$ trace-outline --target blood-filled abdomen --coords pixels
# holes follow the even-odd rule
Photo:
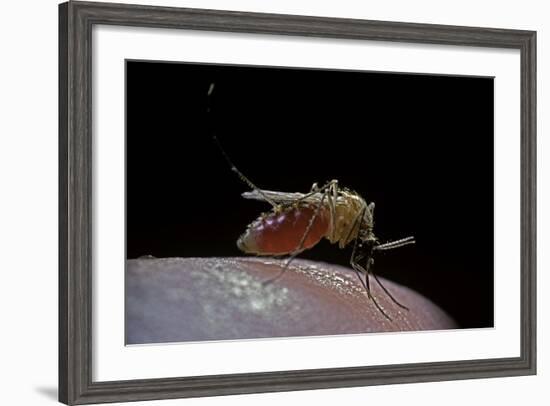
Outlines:
[[[288,207],[279,212],[272,212],[259,218],[249,226],[245,233],[238,239],[237,246],[244,252],[259,255],[284,255],[311,248],[327,235],[329,224],[329,213],[325,207],[321,207],[318,214],[315,218],[301,248],[300,244],[311,220],[315,214],[317,207],[312,205],[306,205],[297,207]]]

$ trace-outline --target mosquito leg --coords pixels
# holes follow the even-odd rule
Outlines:
[[[415,243],[414,237],[411,236],[398,240],[379,245],[374,247],[374,250],[381,251],[393,249]],[[402,308],[408,311],[409,308],[397,301],[387,289],[381,282],[375,273],[371,273],[378,284],[389,298],[397,305]],[[370,258],[369,262],[373,263],[374,259]],[[366,267],[370,272],[370,264]]]
[[[371,292],[369,280],[369,272],[360,265],[356,263],[352,263],[352,267],[355,271],[359,279],[363,285],[367,293],[368,298],[373,302],[378,311],[390,321],[392,321],[391,317],[388,315],[380,305]],[[360,276],[360,271],[365,274],[365,281],[362,280]]]
[[[329,181],[331,182],[328,182],[320,188],[319,188],[315,182],[312,186],[312,187],[311,191],[304,195],[294,201],[296,203],[308,198],[313,195],[315,194],[324,192],[327,188],[329,188],[334,181]]]
[[[352,264],[352,267],[361,283],[365,290],[370,301],[372,299],[372,295],[370,291],[370,288],[369,283],[367,279],[363,280],[361,277],[361,271],[357,268],[356,264]]]
[[[359,258],[357,258],[357,250],[359,238],[357,236],[354,240],[353,248],[350,260],[350,264],[355,271],[360,281],[363,284],[370,300],[371,296],[370,288],[367,274],[365,271],[365,282],[361,279],[359,270],[356,268],[359,267],[359,262],[362,258],[361,254],[359,254]],[[354,218],[354,227],[358,217]],[[362,216],[360,221],[359,228],[362,224]],[[349,234],[346,239],[349,238]]]
[[[335,224],[336,222],[336,208],[338,193],[338,180],[332,180],[330,186],[330,191],[331,193],[328,200],[330,212],[330,231],[331,229],[330,238],[331,242],[335,240],[335,236],[336,228]]]
[[[322,187],[318,189],[317,183],[314,183],[310,192],[302,196],[294,202],[299,202],[315,194],[323,192],[328,189],[330,194],[328,198],[328,202],[331,216],[331,233],[330,240],[333,240],[332,235],[334,232],[335,211],[336,201],[338,194],[338,180],[331,180]]]
[[[368,298],[374,300],[374,298],[371,290],[369,276],[365,269],[359,264],[358,263],[354,263],[353,262],[352,267],[356,272],[367,293]],[[362,272],[365,276],[364,281],[362,280],[360,276]]]
[[[402,304],[393,297],[392,295],[382,283],[381,283],[376,274],[371,272],[371,274],[374,278],[375,280],[385,293],[395,304],[404,309],[408,311],[410,310],[409,308]]]
[[[290,264],[303,249],[305,241],[311,229],[314,222],[318,216],[323,205],[324,200],[327,194],[328,188],[327,186],[324,191],[320,201],[313,215],[309,221],[308,225],[304,233],[296,250],[290,255],[285,264],[282,270],[274,277],[267,280],[263,282],[264,285],[271,283],[281,277],[285,273],[288,268]]]
[[[303,196],[299,199],[297,199],[295,203],[300,201],[314,194],[323,192],[323,194],[314,214],[310,220],[298,247],[291,255],[286,262],[282,270],[274,277],[267,280],[262,283],[264,284],[268,284],[276,280],[282,276],[286,271],[291,263],[295,258],[302,250],[306,239],[311,229],[313,224],[319,213],[325,199],[330,188],[337,181],[333,180],[324,185],[323,187],[319,188],[316,183],[313,184],[311,192]],[[331,215],[331,221],[333,216]]]
[[[367,269],[363,268],[359,263],[359,261],[364,258],[361,254],[357,255],[357,247],[359,238],[355,238],[354,245],[352,255],[350,259],[350,264],[356,273],[358,278],[365,289],[368,298],[373,301],[374,304],[378,311],[386,317],[390,321],[392,321],[391,317],[384,311],[375,298],[371,291],[369,277],[369,272],[368,268],[370,261],[367,264]],[[361,277],[361,273],[365,273],[365,281]],[[361,216],[361,223],[363,218]]]

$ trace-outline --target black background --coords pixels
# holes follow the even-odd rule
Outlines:
[[[127,132],[126,136],[127,258],[151,255],[158,257],[242,256],[235,243],[248,224],[271,206],[239,197],[247,189],[227,165],[211,138],[214,131],[234,162],[259,188],[292,192],[308,192],[312,183],[338,179],[341,186],[349,187],[376,204],[375,232],[382,242],[414,235],[418,244],[377,255],[374,272],[418,291],[445,309],[464,328],[493,326],[493,78],[292,69],[127,61]],[[326,241],[299,256],[348,266],[351,249],[342,250]],[[211,99],[211,113],[207,113],[207,91],[211,82],[217,83]]]

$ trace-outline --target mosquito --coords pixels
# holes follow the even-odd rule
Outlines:
[[[237,240],[237,247],[245,253],[261,256],[287,256],[284,266],[278,274],[263,283],[271,283],[283,276],[292,262],[301,252],[312,248],[324,238],[343,249],[352,244],[352,252],[349,263],[365,290],[369,299],[388,320],[392,320],[377,301],[371,290],[370,277],[372,276],[376,282],[393,303],[406,310],[410,310],[394,298],[372,270],[374,262],[374,254],[379,251],[385,251],[416,243],[412,236],[381,244],[373,232],[375,202],[367,204],[366,200],[354,191],[339,186],[338,180],[334,179],[320,186],[315,182],[308,193],[292,193],[260,189],[234,165],[214,134],[213,138],[231,169],[252,190],[241,194],[244,198],[257,200],[269,203],[272,207],[271,211],[263,213],[254,221],[248,225],[245,231]],[[214,87],[213,83],[207,92],[210,98]]]

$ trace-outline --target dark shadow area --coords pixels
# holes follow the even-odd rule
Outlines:
[[[39,387],[35,388],[36,392],[42,395],[46,398],[50,400],[57,401],[58,399],[58,388],[56,387],[50,387],[44,386],[46,387]]]

